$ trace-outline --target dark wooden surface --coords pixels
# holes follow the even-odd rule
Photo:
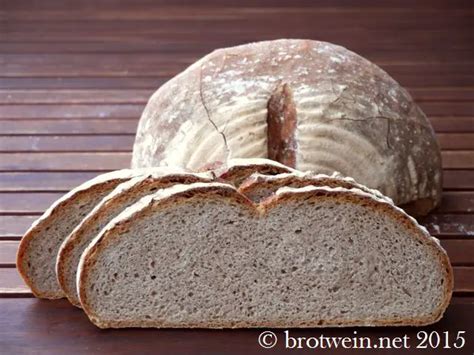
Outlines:
[[[448,251],[455,270],[455,291],[453,301],[443,321],[426,330],[468,331],[468,345],[455,353],[473,354],[474,341],[474,38],[472,1],[325,0],[225,1],[210,0],[196,1],[147,0],[131,1],[0,1],[0,354],[31,353],[51,354],[78,353],[255,353],[263,350],[257,344],[258,330],[215,331],[193,330],[138,330],[100,331],[91,325],[81,311],[62,301],[49,302],[33,299],[17,273],[14,263],[16,249],[22,235],[34,219],[53,201],[69,189],[101,172],[128,166],[137,122],[149,95],[165,81],[214,48],[234,45],[251,41],[281,38],[309,38],[334,42],[357,52],[378,64],[409,90],[432,122],[442,148],[444,175],[443,201],[439,208],[421,221]],[[417,329],[394,328],[390,329],[360,329],[360,333],[371,336],[415,334]],[[354,329],[336,330],[294,330],[299,335],[351,335]],[[409,352],[421,353],[420,349],[392,350],[396,354]],[[279,345],[266,353],[290,352]]]

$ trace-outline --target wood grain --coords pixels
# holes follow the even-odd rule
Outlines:
[[[0,8],[0,327],[0,352],[8,354],[121,353],[169,353],[259,353],[257,339],[259,330],[212,331],[196,330],[186,331],[154,330],[100,331],[90,324],[83,313],[65,301],[47,302],[33,299],[14,268],[15,253],[21,236],[49,204],[73,187],[103,172],[128,166],[138,120],[149,97],[157,88],[197,59],[217,48],[255,41],[286,37],[322,39],[342,45],[375,62],[406,87],[432,123],[443,151],[443,198],[440,208],[419,221],[435,236],[439,238],[455,266],[455,296],[442,322],[423,330],[449,331],[454,334],[461,329],[473,331],[474,299],[474,49],[472,0],[419,0],[410,2],[367,0],[352,2],[344,0],[244,0],[236,1],[204,0],[197,4],[195,0],[73,1],[44,1],[5,1]],[[410,334],[415,340],[418,328],[357,329],[370,337]],[[352,335],[353,329],[325,329],[323,334]],[[299,335],[312,336],[323,332],[311,330],[295,330]],[[287,354],[281,343],[270,352]],[[474,343],[470,340],[464,350],[470,354],[474,351]],[[421,353],[416,349],[408,349],[402,353]]]
[[[47,301],[30,298],[0,299],[0,323],[0,328],[5,330],[8,340],[3,342],[3,349],[8,354],[28,354],[32,352],[39,354],[88,354],[92,353],[109,354],[145,354],[153,352],[154,354],[259,354],[264,352],[256,340],[263,329],[208,330],[198,329],[189,330],[169,329],[154,330],[150,329],[101,330],[93,326],[81,310],[72,306],[65,300]],[[376,338],[385,336],[391,339],[407,335],[410,339],[410,349],[403,350],[403,354],[424,354],[433,353],[433,349],[426,353],[416,347],[417,332],[421,329],[414,327],[395,328],[297,329],[290,330],[291,335],[297,337],[319,337],[322,333],[326,336],[353,337],[356,330],[359,336],[370,337],[374,343]],[[474,315],[474,303],[468,298],[459,300],[450,306],[441,322],[422,329],[429,333],[436,331],[441,334],[448,329],[456,334],[458,329],[470,329]],[[273,354],[287,354],[293,351],[284,347],[284,329],[275,330],[279,340],[275,348],[264,351]],[[330,354],[367,354],[370,350],[361,349],[339,350],[332,349]],[[472,341],[468,338],[464,351],[454,351],[453,354],[471,354],[474,349]],[[399,350],[388,352],[378,350],[372,353],[384,353],[399,354]],[[314,348],[297,353],[314,353]]]
[[[133,119],[110,120],[98,119],[85,120],[81,119],[38,120],[40,119],[28,120],[0,121],[0,135],[55,135],[96,134],[103,135],[118,134],[135,135],[138,119]]]
[[[21,214],[34,213],[36,214],[44,212],[52,203],[61,197],[65,193],[59,192],[0,192],[0,214]],[[440,206],[433,212],[437,213],[457,213],[461,212],[468,213],[474,213],[474,191],[448,191],[443,193],[442,202]]]
[[[112,105],[86,104],[77,105],[73,104],[59,105],[60,104],[53,105],[47,104],[9,105],[1,105],[0,116],[0,120],[9,119],[53,119],[57,118],[61,119],[90,118],[139,118],[144,108],[143,104],[136,105],[132,104],[116,104]]]
[[[24,191],[58,191],[65,192],[98,175],[98,172],[80,172],[74,171],[72,172],[20,172],[4,173],[0,172],[0,191]]]
[[[35,135],[19,136],[0,136],[0,152],[114,152],[132,152],[133,144],[135,138],[135,134],[124,135],[87,135],[65,136],[60,135],[42,136]],[[459,146],[465,148],[464,139],[459,139]]]
[[[4,105],[6,104],[11,105],[15,104],[19,105],[40,104],[58,104],[62,105],[67,104],[120,104],[124,103],[131,104],[146,104],[153,90],[122,90],[118,89],[114,90],[96,90],[92,89],[90,90],[0,90],[0,104]],[[430,95],[425,93],[424,95]]]

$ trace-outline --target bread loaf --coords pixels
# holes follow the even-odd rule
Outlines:
[[[453,284],[452,270],[445,252],[433,238],[411,218],[386,200],[357,189],[319,187],[283,188],[257,206],[229,185],[220,183],[197,183],[189,185],[176,185],[145,197],[119,214],[104,228],[83,253],[79,266],[78,289],[82,307],[93,323],[102,328],[143,327],[192,327],[215,328],[250,327],[293,327],[423,325],[433,323],[441,317],[450,300]]]
[[[379,67],[345,48],[325,42],[283,39],[249,44],[217,50],[206,56],[166,83],[150,98],[139,123],[133,154],[132,167],[145,167],[163,165],[175,165],[195,169],[215,161],[226,161],[233,158],[269,158],[303,171],[330,174],[337,171],[392,198],[397,205],[402,205],[415,215],[425,214],[440,201],[441,183],[441,167],[440,152],[430,123],[406,90]]]
[[[80,303],[78,298],[76,286],[77,270],[81,254],[91,241],[111,219],[117,215],[124,209],[138,200],[142,197],[152,193],[157,190],[171,186],[175,184],[186,184],[198,182],[211,181],[213,176],[209,173],[195,174],[181,171],[178,169],[162,169],[156,168],[154,171],[132,179],[119,185],[102,200],[95,207],[75,228],[62,244],[59,250],[56,263],[56,270],[58,281],[64,293],[72,304],[79,307]]]
[[[36,297],[53,299],[63,297],[64,295],[56,279],[55,268],[56,257],[60,246],[63,241],[76,226],[94,207],[100,200],[118,185],[141,173],[143,170],[132,170],[126,169],[103,174],[82,184],[59,199],[37,220],[33,224],[23,237],[20,243],[17,254],[17,268],[25,283],[29,286]]]

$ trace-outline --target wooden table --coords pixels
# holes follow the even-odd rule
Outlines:
[[[442,148],[444,175],[443,202],[436,211],[422,221],[447,249],[455,269],[455,294],[445,318],[438,324],[425,330],[450,331],[453,337],[458,330],[467,330],[467,345],[454,353],[472,354],[474,345],[474,49],[472,1],[438,1],[361,0],[352,2],[341,0],[249,1],[187,0],[176,2],[170,0],[104,1],[68,1],[4,1],[0,5],[0,354],[31,353],[51,354],[78,353],[239,353],[264,351],[257,343],[259,330],[212,331],[200,330],[140,330],[100,331],[90,324],[82,312],[63,301],[41,301],[33,298],[15,270],[15,254],[20,238],[28,226],[55,200],[71,188],[101,172],[128,166],[138,118],[150,94],[165,81],[214,48],[252,41],[285,37],[319,39],[341,44],[377,63],[409,90],[431,120]],[[358,329],[360,333],[373,337],[384,335],[393,337],[411,334],[414,346],[418,329],[393,328],[389,329]],[[333,330],[292,330],[303,336],[334,335],[352,335],[355,329]],[[269,353],[289,353],[283,347],[282,331],[276,331],[280,341]],[[413,348],[409,350],[391,350],[395,354],[423,352]]]

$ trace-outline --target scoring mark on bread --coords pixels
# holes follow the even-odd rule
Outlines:
[[[296,161],[296,145],[295,135],[297,120],[295,103],[294,103],[292,90],[286,82],[278,85],[272,94],[267,104],[267,132],[268,158],[274,160],[291,167],[295,167]]]

